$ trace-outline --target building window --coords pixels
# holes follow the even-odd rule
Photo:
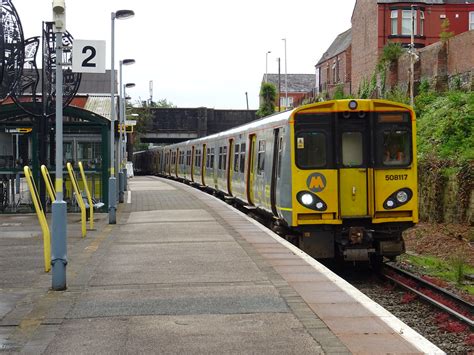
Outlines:
[[[294,102],[294,98],[290,96],[291,97],[286,98],[288,99],[288,106],[286,107],[293,107]]]
[[[337,65],[336,61],[334,61],[332,67],[331,66],[332,70],[332,82],[335,83],[337,82]]]
[[[412,31],[412,10],[402,10],[402,35],[411,35]],[[413,14],[413,26],[414,24],[413,33],[417,35],[417,28],[416,11],[414,11]]]
[[[469,30],[474,30],[474,11],[469,13]]]
[[[391,34],[393,35],[397,35],[398,33],[398,10],[391,10]]]
[[[425,18],[424,15],[424,11],[420,11],[420,29],[419,34],[422,36],[424,36],[424,22]]]

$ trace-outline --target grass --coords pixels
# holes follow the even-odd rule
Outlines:
[[[423,275],[434,277],[450,283],[463,290],[469,294],[474,296],[474,285],[470,284],[463,284],[464,275],[470,274],[470,275],[474,274],[474,268],[466,263],[460,256],[456,257],[449,261],[446,261],[436,257],[405,254],[400,257],[400,261],[413,265],[421,271]]]

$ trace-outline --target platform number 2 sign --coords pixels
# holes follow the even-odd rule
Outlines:
[[[105,73],[105,52],[106,41],[78,40],[74,40],[73,44],[72,59],[72,68],[73,72],[86,73]]]

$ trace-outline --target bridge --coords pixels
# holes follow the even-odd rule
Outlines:
[[[215,109],[200,107],[198,108],[151,108],[152,119],[147,122],[144,134],[142,134],[140,139],[142,143],[152,143],[156,144],[165,143],[174,143],[205,136],[216,133],[247,123],[256,119],[256,110],[235,110]]]

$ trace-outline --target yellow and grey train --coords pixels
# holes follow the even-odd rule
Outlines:
[[[268,216],[274,230],[296,242],[300,248],[315,258],[342,258],[349,261],[375,259],[380,261],[383,256],[392,258],[404,252],[403,231],[418,222],[416,138],[416,124],[415,113],[409,106],[384,100],[334,100],[302,106],[289,111],[278,113],[220,133],[135,154],[135,168],[143,173],[164,175],[208,188],[223,195],[228,200],[233,200],[248,209]]]

